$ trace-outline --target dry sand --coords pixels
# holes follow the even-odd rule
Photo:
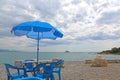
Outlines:
[[[62,69],[62,80],[120,80],[120,63],[116,63],[108,64],[108,66],[106,67],[90,67],[91,64],[84,64],[84,61],[80,62],[82,61],[72,61],[68,62],[69,61],[65,62],[65,68]],[[4,65],[0,65],[0,80],[7,80],[6,74],[5,71]],[[56,80],[58,80],[56,74],[55,77],[56,75]]]

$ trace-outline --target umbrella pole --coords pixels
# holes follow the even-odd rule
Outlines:
[[[38,35],[37,44],[37,63],[38,65],[39,55],[39,33],[38,31]]]

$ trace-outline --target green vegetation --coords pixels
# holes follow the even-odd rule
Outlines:
[[[103,51],[97,54],[120,54],[120,47],[118,48],[115,47],[110,50]]]

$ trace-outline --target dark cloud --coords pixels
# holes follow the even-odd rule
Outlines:
[[[86,14],[84,14],[84,16],[80,14],[76,14],[75,17],[73,17],[72,21],[74,22],[78,22],[83,21]]]
[[[107,25],[113,24],[117,24],[115,23],[119,24],[120,22],[120,9],[116,11],[106,12],[102,13],[101,17],[95,22],[99,25],[109,24]]]
[[[120,29],[118,29],[114,32],[116,35],[117,36],[120,38]],[[118,26],[119,28],[120,26],[120,25]]]
[[[63,27],[61,28],[67,28],[68,27],[66,22],[65,24],[64,22],[64,24],[56,21],[57,25],[55,26],[58,26],[59,28]]]
[[[9,37],[11,36],[10,32],[6,31],[2,32],[0,32],[0,38]]]
[[[102,32],[98,32],[100,33],[96,33],[95,35],[91,35],[87,38],[94,40],[101,40],[114,39],[119,39],[120,37],[116,36],[117,35],[111,36],[113,35],[106,34]]]
[[[86,2],[86,3],[94,5],[94,4],[98,3],[98,0],[85,0]]]
[[[91,39],[92,40],[109,40],[107,39],[115,40],[120,38],[120,35],[119,37],[120,32],[117,31],[116,34],[112,35],[102,32],[98,32],[94,33],[84,36],[77,38],[77,40],[87,40]],[[119,33],[119,34],[118,35],[118,33]]]
[[[64,45],[69,44],[70,44],[70,41],[57,40],[50,40],[44,41],[46,40],[41,40],[40,42],[40,46],[45,47],[46,46],[57,45],[66,44]],[[37,44],[32,44],[30,45],[29,43],[29,47],[35,47],[36,45]]]
[[[61,4],[60,3],[58,0],[51,0],[53,1],[49,0],[45,0],[47,1],[42,0],[38,0],[37,2],[34,0],[32,0],[31,3],[36,10],[41,14],[42,18],[46,19],[47,18],[51,19],[52,18],[56,15],[58,10],[59,10]],[[35,5],[34,6],[34,4],[35,4]]]
[[[82,2],[83,1],[77,0],[73,0],[71,3],[76,5]]]

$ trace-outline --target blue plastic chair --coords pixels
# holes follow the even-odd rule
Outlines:
[[[12,80],[18,78],[27,77],[27,76],[26,72],[24,68],[19,68],[15,66],[9,64],[5,64],[7,74],[8,80]],[[12,70],[13,70],[13,71],[12,72]]]
[[[34,65],[32,64],[34,63],[26,63],[24,68],[26,69],[26,72],[33,72]]]
[[[44,70],[43,72],[45,64],[39,64],[33,69],[34,75],[35,77],[44,78],[43,76]]]
[[[38,64],[34,69],[34,76],[42,78],[49,80],[50,79],[51,80],[55,80],[54,77],[53,73],[53,69],[55,65],[55,63],[40,63],[42,64]]]
[[[56,66],[55,68],[54,66],[53,73],[57,73],[58,74],[59,80],[61,80],[61,73],[62,63],[65,61],[61,59],[57,61]]]
[[[32,62],[28,63],[26,62],[31,61],[35,61],[33,60],[24,60],[23,62],[23,66],[26,70],[26,72],[33,72],[33,70],[34,66]]]
[[[44,68],[44,78],[50,79],[51,80],[55,80],[53,73],[53,68],[55,67],[56,63],[57,62],[53,62],[51,63],[46,63],[45,67]]]

